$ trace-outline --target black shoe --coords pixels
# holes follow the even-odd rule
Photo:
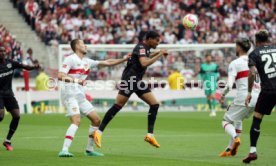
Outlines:
[[[243,163],[249,164],[251,161],[256,160],[257,160],[257,153],[255,152],[253,153],[249,153],[248,158],[247,156],[244,160],[243,158]]]

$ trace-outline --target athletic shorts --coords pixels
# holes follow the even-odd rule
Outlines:
[[[262,91],[261,91],[257,100],[256,106],[255,108],[255,112],[257,112],[263,115],[270,115],[272,111],[276,104],[276,93],[270,93]]]
[[[6,110],[10,112],[11,111],[15,109],[19,109],[19,106],[17,101],[15,97],[13,96],[1,96],[0,94],[0,110],[4,109],[5,107],[6,109]]]
[[[244,106],[236,105],[232,103],[228,108],[227,111],[224,116],[224,120],[229,121],[227,122],[232,122],[243,121],[245,119],[250,117],[254,111],[254,107],[248,107]]]
[[[204,91],[206,96],[208,96],[216,93],[216,88],[217,86],[215,82],[212,86],[210,83],[206,83],[206,85],[204,82]]]
[[[70,116],[81,114],[82,116],[86,116],[91,112],[95,111],[94,107],[93,106],[86,98],[82,97],[78,97],[73,96],[73,97],[64,98],[63,103],[67,111],[66,117],[67,116],[72,117]]]
[[[146,93],[152,92],[151,91],[148,85],[147,85],[142,81],[139,82],[132,85],[132,86],[128,84],[129,85],[126,85],[120,84],[119,90],[119,94],[123,95],[124,96],[129,97],[133,94],[131,93],[136,93],[136,95],[140,97],[141,96]]]

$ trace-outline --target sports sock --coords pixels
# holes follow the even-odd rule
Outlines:
[[[215,111],[216,105],[216,100],[212,99],[211,101],[211,105],[212,109],[211,110]]]
[[[232,145],[234,141],[235,140],[231,137],[229,141],[228,145],[226,149],[231,149],[232,147]]]
[[[210,112],[212,109],[212,107],[211,100],[207,100],[207,102]]]
[[[256,153],[257,152],[256,147],[251,146],[250,149],[250,153]]]
[[[154,126],[156,118],[158,112],[159,104],[154,104],[156,105],[151,105],[148,113],[148,133],[152,133],[153,135]]]
[[[250,136],[250,141],[251,147],[256,147],[257,143],[260,133],[260,125],[262,121],[262,119],[256,118],[254,115],[252,125],[251,124]]]
[[[107,112],[104,117],[99,127],[99,130],[103,132],[105,128],[115,115],[120,111],[122,107],[116,104],[114,104]]]
[[[236,133],[237,137],[241,138],[239,137],[241,137],[242,130],[240,130],[236,129]]]
[[[97,130],[98,130],[98,127],[94,127],[90,125],[88,132],[88,141],[86,149],[88,151],[94,151],[93,145],[94,143],[94,141],[92,137],[92,133]]]
[[[71,124],[67,130],[65,137],[63,146],[62,150],[64,151],[68,151],[70,146],[71,146],[72,141],[78,128],[78,126],[74,124]]]
[[[16,117],[18,118],[12,118],[11,123],[10,121],[9,131],[7,135],[6,140],[7,142],[11,142],[10,141],[16,130],[17,129],[20,118],[21,117]]]
[[[231,136],[232,140],[233,139],[237,136],[235,128],[236,127],[232,126],[234,125],[226,121],[224,121],[223,120],[222,125],[226,133]]]

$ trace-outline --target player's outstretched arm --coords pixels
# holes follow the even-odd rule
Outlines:
[[[101,67],[114,66],[122,63],[128,60],[131,56],[131,54],[128,54],[123,57],[125,58],[119,59],[109,59],[102,61],[99,62],[98,66]]]
[[[144,57],[140,57],[139,60],[142,66],[142,67],[146,67],[149,66],[159,59],[161,56],[167,56],[168,54],[166,49],[162,49],[156,53],[158,54],[156,55],[151,58]]]
[[[22,64],[22,68],[26,70],[30,70],[39,69],[40,68],[39,64],[36,64],[32,66]]]
[[[58,80],[61,81],[73,83],[77,83],[81,85],[85,85],[86,81],[85,83],[85,80],[78,79],[71,77],[65,73],[61,72],[58,72]]]

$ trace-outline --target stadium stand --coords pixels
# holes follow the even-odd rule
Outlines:
[[[254,33],[261,28],[268,28],[271,32],[273,42],[276,38],[275,10],[271,0],[231,1],[204,0],[200,1],[189,0],[183,1],[177,0],[173,1],[167,0],[99,0],[74,0],[70,1],[64,0],[11,0],[20,13],[24,16],[25,20],[43,41],[47,45],[51,45],[59,43],[63,44],[67,44],[71,39],[78,38],[84,39],[86,43],[93,44],[100,44],[104,43],[111,44],[132,44],[142,40],[145,33],[148,29],[154,29],[159,31],[162,35],[163,43],[173,44],[202,43],[233,43],[237,37],[243,37],[247,36],[254,37]],[[180,63],[193,65],[187,66],[187,71],[196,70],[196,64],[203,61],[191,55],[175,55],[169,59],[169,63],[175,63],[177,58]],[[194,13],[198,15],[200,23],[196,31],[185,30],[181,23],[181,18],[188,13]],[[216,61],[220,66],[220,72],[223,77],[226,73],[226,66],[236,55],[231,55],[224,59],[222,53],[218,52],[213,52]],[[149,70],[148,75],[157,76],[167,76],[168,71],[158,65],[154,70]],[[100,71],[104,79],[111,71]],[[181,70],[186,71],[183,64]]]

